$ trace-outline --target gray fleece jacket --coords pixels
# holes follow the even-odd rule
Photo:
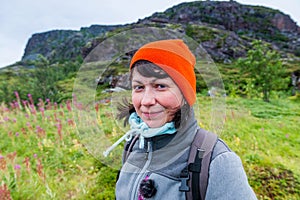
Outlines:
[[[141,200],[147,198],[143,198],[139,189],[142,181],[152,179],[157,192],[152,197],[146,199],[157,200],[182,200],[186,199],[185,193],[179,190],[181,185],[180,174],[182,170],[186,167],[189,154],[190,146],[198,128],[196,120],[192,117],[185,125],[178,129],[176,134],[158,136],[147,139],[146,144],[144,149],[139,149],[138,140],[135,144],[128,158],[122,167],[119,176],[116,186],[116,200]],[[213,151],[212,158],[209,170],[209,177],[206,195],[206,200],[253,200],[257,199],[252,189],[249,184],[241,161],[237,154],[231,151],[223,141],[219,139],[216,144]]]

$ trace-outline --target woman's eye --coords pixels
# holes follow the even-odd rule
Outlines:
[[[133,89],[138,91],[139,90],[143,89],[143,86],[139,85],[135,85],[137,86],[133,86]]]
[[[162,84],[158,84],[157,83],[156,88],[161,89],[165,89],[166,87],[167,86]]]

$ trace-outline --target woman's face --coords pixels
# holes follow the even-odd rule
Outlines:
[[[136,69],[133,69],[132,76],[132,102],[135,109],[138,115],[149,127],[154,128],[161,127],[166,123],[172,121],[174,115],[180,108],[183,104],[183,96],[181,92],[177,86],[170,77],[160,79],[153,77],[145,77],[140,74]]]

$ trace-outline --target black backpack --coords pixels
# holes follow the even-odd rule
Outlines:
[[[209,169],[212,153],[214,147],[218,139],[217,135],[211,132],[207,131],[203,129],[198,129],[193,141],[191,147],[189,155],[188,164],[185,169],[183,169],[180,175],[181,183],[179,190],[186,193],[186,200],[204,200],[205,198],[208,183]],[[132,149],[134,145],[138,139],[138,135],[131,140],[129,144],[125,146],[123,157],[123,162],[125,162],[129,156]]]

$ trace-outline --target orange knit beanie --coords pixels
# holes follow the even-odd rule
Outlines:
[[[196,61],[195,57],[189,49],[187,45],[181,40],[177,39],[173,39],[169,40],[162,40],[148,43],[140,48],[134,55],[131,61],[130,66],[130,70],[135,62],[139,60],[146,60],[151,62],[155,64],[161,68],[170,76],[180,89],[188,104],[192,106],[195,102],[196,98],[196,79],[194,71],[194,68]]]

